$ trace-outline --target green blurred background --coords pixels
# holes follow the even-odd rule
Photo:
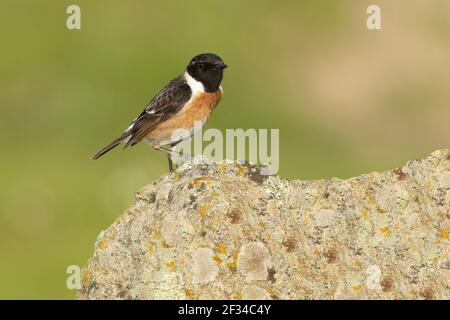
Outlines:
[[[74,298],[76,292],[66,289],[67,265],[84,265],[91,254],[96,237],[132,202],[134,192],[167,172],[166,157],[142,144],[126,151],[117,150],[96,162],[88,160],[91,154],[120,133],[167,81],[180,73],[192,56],[202,52],[216,52],[229,64],[223,84],[225,96],[206,128],[280,128],[280,175],[285,178],[316,179],[336,176],[344,178],[370,171],[383,170],[403,165],[406,160],[423,157],[433,150],[450,146],[450,2],[446,0],[346,1],[325,0],[295,1],[218,1],[105,1],[34,1],[2,0],[0,4],[0,137],[1,145],[0,180],[0,298]],[[373,2],[381,6],[383,30],[369,31],[366,27],[366,7]],[[81,30],[67,30],[66,25],[66,7],[74,3],[81,7]]]

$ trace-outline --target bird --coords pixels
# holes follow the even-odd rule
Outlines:
[[[216,53],[201,53],[192,58],[182,74],[173,79],[151,99],[142,112],[131,123],[121,135],[96,153],[90,158],[95,160],[119,145],[124,143],[124,148],[133,146],[142,141],[150,145],[156,150],[167,152],[170,173],[174,170],[172,158],[175,146],[182,141],[191,137],[198,125],[203,126],[222,98],[223,92],[221,84],[223,77],[223,70],[228,67]]]

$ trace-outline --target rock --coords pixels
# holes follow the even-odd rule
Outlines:
[[[288,181],[275,176],[262,176],[258,167],[240,163],[206,163],[199,161],[183,165],[175,172],[144,188],[137,193],[135,203],[121,215],[107,230],[100,233],[93,256],[83,270],[82,287],[78,294],[78,299],[450,299],[449,227],[450,223],[450,148],[432,153],[428,158],[408,162],[404,167],[382,173],[374,172],[346,180],[336,178],[316,181]]]

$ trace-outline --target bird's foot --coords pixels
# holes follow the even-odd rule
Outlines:
[[[179,161],[175,161],[178,160],[180,160],[179,156],[183,162],[184,162],[188,161],[185,159],[192,159],[192,155],[188,154],[175,150],[174,149],[175,146],[165,147],[167,146],[162,146],[157,143],[154,143],[153,146],[155,150],[165,152],[167,155],[169,167],[170,172],[173,172],[176,165]]]

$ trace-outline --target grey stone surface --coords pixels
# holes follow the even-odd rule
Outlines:
[[[83,270],[82,288],[78,293],[78,299],[439,299],[450,299],[449,227],[450,223],[450,148],[434,152],[423,160],[409,161],[404,167],[381,173],[374,172],[346,180],[336,178],[316,181],[288,181],[275,176],[263,176],[259,174],[259,168],[239,163],[203,163],[196,158],[196,164],[185,164],[176,171],[141,189],[136,195],[136,202],[115,220],[112,225],[98,236],[93,255]]]

